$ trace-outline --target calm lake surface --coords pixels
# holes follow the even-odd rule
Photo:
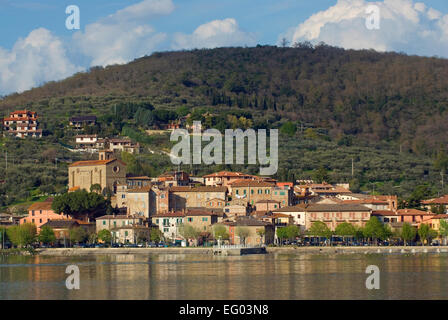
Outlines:
[[[371,254],[342,254],[338,255],[310,254],[277,254],[219,257],[207,255],[181,254],[163,254],[157,255],[126,255],[71,257],[18,256],[0,257],[0,299],[179,299],[207,300],[212,299],[448,299],[448,254],[393,255]],[[80,270],[80,290],[68,290],[65,285],[67,265],[77,265]],[[380,290],[367,290],[364,283],[369,275],[364,272],[369,265],[377,265],[380,270]]]

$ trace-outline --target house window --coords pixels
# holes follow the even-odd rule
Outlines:
[[[236,194],[238,195],[239,194],[239,190],[236,190]]]
[[[254,190],[252,188],[251,193],[252,194],[254,194]]]
[[[33,217],[35,214],[33,209],[32,214]]]
[[[208,220],[209,219],[205,217],[201,219],[203,220],[201,221],[207,222]]]
[[[269,190],[267,188],[265,191],[265,194],[269,194]]]
[[[243,193],[246,194],[246,189],[245,190],[244,188]]]
[[[128,231],[125,231],[125,235],[127,238],[128,234]]]
[[[168,228],[164,228],[164,232],[166,233],[170,231],[169,230]]]
[[[193,220],[193,218],[188,218],[188,222],[192,222]]]
[[[262,190],[260,188],[258,191],[258,194],[262,194]]]
[[[156,224],[159,224],[159,219],[156,219]]]
[[[281,190],[280,195],[285,195],[285,193],[286,192],[282,191]]]
[[[106,225],[106,221],[104,219],[103,221],[103,225]]]

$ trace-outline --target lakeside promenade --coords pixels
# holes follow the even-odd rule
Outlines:
[[[267,254],[411,254],[434,253],[448,253],[448,246],[437,246],[433,247],[429,246],[402,246],[392,247],[371,246],[367,247],[266,247]],[[171,254],[204,254],[213,255],[213,248],[207,247],[193,247],[189,248],[53,248],[37,249],[36,253],[45,256],[75,256],[98,255],[133,254],[138,255]]]

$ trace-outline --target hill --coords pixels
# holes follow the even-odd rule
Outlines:
[[[20,94],[12,94],[0,100],[0,117],[13,110],[25,108],[39,112],[46,137],[39,143],[44,150],[53,149],[60,154],[67,154],[59,143],[70,144],[75,133],[67,129],[68,116],[96,114],[100,123],[86,132],[108,136],[121,134],[130,136],[151,149],[169,146],[167,137],[148,137],[143,130],[192,114],[189,120],[201,120],[206,126],[221,129],[232,127],[281,128],[280,162],[279,179],[310,178],[320,166],[328,171],[328,179],[335,181],[354,181],[364,190],[376,190],[408,196],[418,184],[429,183],[432,193],[441,192],[439,171],[433,167],[435,155],[445,149],[448,139],[445,133],[448,128],[448,60],[413,56],[396,53],[380,53],[368,50],[346,50],[325,45],[313,46],[302,44],[295,48],[281,48],[270,46],[258,46],[254,48],[232,48],[156,53],[124,65],[91,68],[88,72],[77,74],[60,82],[51,82]],[[128,160],[132,162],[131,169],[134,173],[153,175],[171,167],[167,157],[154,155],[148,152]],[[5,142],[0,151],[13,153],[17,142],[11,143]],[[211,172],[219,167],[193,168],[194,173]],[[231,168],[255,173],[255,168],[234,166]],[[40,185],[36,181],[32,186],[23,184],[29,193]],[[355,162],[355,175],[351,176],[351,160]],[[64,159],[70,161],[80,156],[70,155]],[[4,187],[6,194],[15,188]],[[55,186],[62,187],[64,181],[59,181]]]

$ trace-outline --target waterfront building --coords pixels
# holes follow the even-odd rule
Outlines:
[[[90,187],[95,184],[100,184],[102,192],[107,189],[116,194],[118,185],[126,184],[126,164],[123,162],[115,158],[107,151],[99,151],[99,160],[79,161],[69,165],[68,169],[69,179],[69,191],[75,191],[80,189],[84,189],[90,192]]]
[[[73,220],[69,215],[55,213],[52,208],[53,198],[49,198],[42,202],[38,202],[34,203],[28,207],[28,215],[20,219],[20,224],[28,223],[32,223],[36,225],[37,231],[39,232],[42,226],[46,224],[47,222],[55,220]]]

